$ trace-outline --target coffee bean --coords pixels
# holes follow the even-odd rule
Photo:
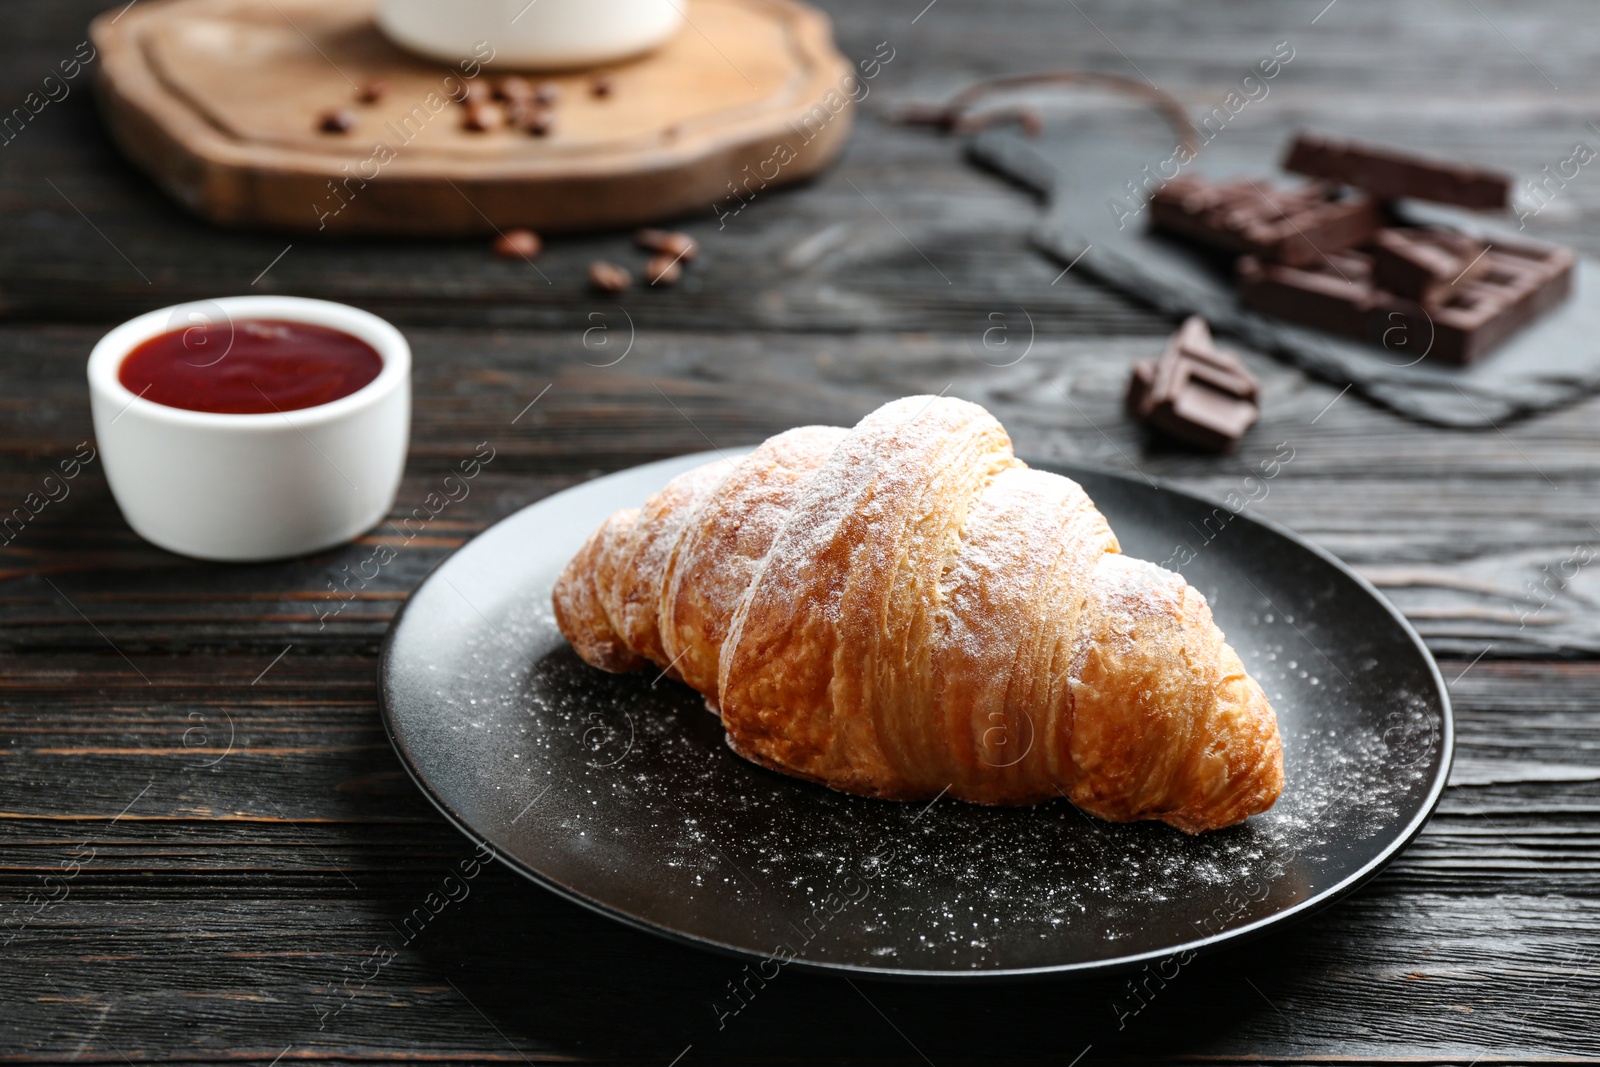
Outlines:
[[[333,133],[347,133],[357,124],[354,114],[347,110],[341,109],[324,113],[319,120],[319,128],[322,132]]]
[[[538,235],[530,229],[517,228],[503,232],[493,243],[493,252],[501,258],[530,260],[538,255],[542,249],[542,243]]]
[[[698,243],[687,234],[657,229],[642,229],[635,234],[635,242],[639,247],[685,262],[691,261],[698,255]]]
[[[588,267],[588,278],[592,287],[600,291],[615,293],[628,289],[632,283],[632,278],[629,272],[620,266],[604,261],[595,261]]]
[[[463,124],[466,129],[478,132],[485,132],[501,129],[506,123],[505,109],[499,104],[488,101],[470,104]]]
[[[674,284],[682,277],[682,266],[676,258],[665,254],[661,254],[652,258],[645,267],[645,276],[651,286],[669,286]]]
[[[507,102],[504,106],[508,122],[512,126],[518,128],[524,128],[537,111],[537,106],[531,99],[529,100]]]
[[[556,83],[549,81],[543,81],[536,87],[534,98],[536,102],[547,107],[555,104],[560,99],[560,88]]]
[[[358,89],[357,94],[358,101],[365,104],[374,104],[382,100],[387,94],[389,90],[389,84],[386,80],[379,78],[373,78],[362,83]]]
[[[614,83],[608,75],[599,75],[592,80],[590,87],[591,94],[595,97],[600,98],[608,97],[613,93]]]
[[[541,137],[546,136],[553,132],[555,127],[555,120],[554,113],[548,109],[534,107],[519,125],[532,135]]]
[[[532,100],[535,96],[534,88],[528,80],[518,75],[508,75],[499,79],[495,86],[494,95],[500,99],[512,103]]]

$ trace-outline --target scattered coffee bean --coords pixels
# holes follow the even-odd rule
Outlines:
[[[681,278],[683,271],[679,260],[666,254],[659,254],[649,260],[645,268],[645,276],[651,286],[669,286],[675,284]]]
[[[545,81],[539,84],[535,91],[534,98],[537,103],[546,107],[554,105],[560,99],[560,88],[555,82]]]
[[[535,136],[543,137],[552,133],[555,127],[555,120],[554,113],[548,109],[542,108],[534,108],[519,125],[529,133]]]
[[[503,232],[493,243],[493,252],[501,258],[530,260],[538,255],[542,249],[542,242],[538,235],[530,229],[517,228]]]
[[[691,237],[685,233],[646,228],[635,233],[635,242],[639,247],[685,262],[691,261],[698,255],[698,243]]]
[[[355,126],[356,120],[354,114],[347,110],[341,109],[324,113],[319,120],[319,128],[322,132],[331,133],[347,133]]]
[[[385,79],[375,78],[363,82],[357,90],[357,101],[366,104],[374,104],[382,100],[388,94],[389,84]]]
[[[614,83],[608,75],[600,75],[593,79],[590,86],[591,93],[594,97],[601,98],[609,97],[613,93]]]
[[[500,129],[506,125],[506,110],[500,105],[491,101],[468,104],[466,117],[463,123],[466,129],[478,132],[486,132]]]
[[[537,105],[531,100],[507,102],[504,107],[509,125],[518,128],[524,128],[537,111]]]
[[[592,287],[603,292],[620,292],[629,288],[632,283],[632,277],[626,269],[605,261],[595,261],[588,267],[588,278]]]
[[[508,75],[499,79],[495,85],[494,94],[497,98],[510,103],[516,103],[534,99],[535,93],[533,86],[527,79],[517,75]]]
[[[488,87],[481,82],[474,80],[469,80],[464,83],[461,96],[458,98],[458,102],[469,107],[475,104],[486,103],[491,99],[492,95]]]

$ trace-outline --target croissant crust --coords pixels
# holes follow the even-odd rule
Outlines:
[[[880,407],[852,429],[805,427],[777,435],[738,461],[718,460],[680,476],[637,509],[620,510],[600,525],[558,578],[553,598],[557,624],[585,662],[612,672],[651,664],[700,691],[721,717],[731,748],[756,763],[849,792],[904,801],[944,794],[985,804],[1035,804],[1059,796],[1108,821],[1158,819],[1190,833],[1232,825],[1271,807],[1283,786],[1281,745],[1274,710],[1215,624],[1205,599],[1178,574],[1123,555],[1103,516],[1075,481],[1022,464],[1001,425],[980,406],[949,398],[911,397]]]

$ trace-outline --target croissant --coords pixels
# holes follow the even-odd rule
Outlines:
[[[758,764],[849,792],[902,801],[951,796],[992,805],[1032,805],[1059,796],[1108,821],[1157,819],[1190,833],[1232,825],[1271,807],[1284,785],[1275,711],[1214,623],[1206,600],[1179,575],[1123,555],[1108,524],[1078,483],[1018,461],[1002,425],[980,406],[949,398],[912,397],[886,404],[848,430],[813,425],[777,435],[740,460],[718,460],[681,475],[637,509],[618,511],[599,527],[561,573],[552,595],[556,623],[580,656],[594,667],[618,673],[651,664],[698,690],[721,718],[730,748]]]

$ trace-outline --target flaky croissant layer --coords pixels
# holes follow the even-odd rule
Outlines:
[[[949,398],[912,397],[886,404],[852,428],[806,427],[779,434],[739,461],[720,460],[689,471],[637,508],[616,512],[601,525],[560,575],[553,596],[557,624],[584,661],[614,673],[654,664],[699,690],[720,714],[732,749],[755,762],[849,792],[903,800],[949,795],[986,804],[1034,804],[1060,796],[1108,820],[1159,819],[1190,833],[1231,825],[1272,806],[1284,784],[1275,712],[1214,623],[1206,600],[1179,575],[1123,555],[1104,518],[1075,481],[1022,464],[999,422],[977,405]]]

